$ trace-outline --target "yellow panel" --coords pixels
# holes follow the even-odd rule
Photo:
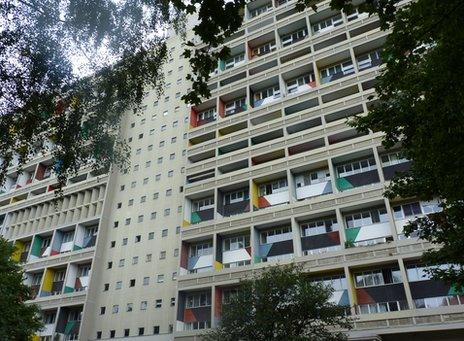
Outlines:
[[[351,290],[354,302],[351,302],[352,305],[356,305],[357,303],[357,295],[355,287],[354,278],[351,272],[352,271],[348,271],[348,277],[347,281],[350,285],[348,286],[348,290]]]
[[[191,225],[188,221],[184,219],[183,222],[183,227],[187,227]]]
[[[221,270],[223,268],[223,264],[217,261],[216,262],[215,260],[214,265],[215,270]]]
[[[40,337],[37,335],[33,335],[31,339],[31,341],[40,341]]]
[[[252,182],[252,205],[257,208],[259,208],[259,201],[258,197],[259,197],[258,185],[253,181]]]
[[[18,262],[20,261],[21,254],[24,248],[24,243],[18,240],[14,242],[14,248],[15,248],[11,258],[15,261]]]
[[[51,291],[53,282],[54,274],[55,271],[52,269],[47,269],[45,273],[43,285],[42,290],[49,292]]]

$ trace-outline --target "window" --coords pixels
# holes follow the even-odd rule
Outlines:
[[[166,129],[166,125],[162,125],[161,127],[161,131],[165,131]]]
[[[142,196],[140,199],[140,203],[145,203],[146,201],[146,196]]]
[[[291,80],[287,82],[287,90],[289,94],[296,93],[300,91],[300,87],[304,87],[305,88],[313,82],[315,82],[315,78],[314,73],[308,73],[310,74],[303,75],[297,78]]]
[[[164,210],[164,216],[169,216],[170,214],[170,208],[168,208]]]
[[[120,191],[124,191],[125,189],[125,185],[121,185],[120,187]]]
[[[173,297],[172,296],[171,301],[170,305],[172,306],[175,306],[175,301],[176,301],[175,297]]]
[[[141,301],[140,310],[146,310],[147,308],[147,301]]]
[[[225,115],[227,116],[235,114],[241,112],[246,109],[246,97],[241,97],[243,98],[236,99],[229,102],[225,103]]]
[[[155,177],[155,181],[160,181],[161,177],[161,174],[157,174]]]
[[[135,188],[136,186],[136,181],[132,181],[131,184],[131,188]]]
[[[355,273],[355,284],[357,288],[367,287],[374,286],[378,286],[388,284],[401,283],[402,281],[401,274],[399,268],[390,268],[392,269],[374,270],[370,271],[366,271],[359,273]]]
[[[160,327],[158,326],[154,326],[153,331],[154,329],[153,333],[155,334],[159,334],[160,330]]]
[[[349,215],[345,215],[346,225],[347,228],[355,228],[364,226],[368,226],[379,223],[384,223],[389,221],[387,212],[385,208],[381,208],[377,209],[373,209],[369,211],[362,212]]]
[[[179,234],[180,232],[180,226],[176,226],[176,234]]]
[[[176,143],[177,139],[177,137],[172,137],[171,140],[171,144],[172,144]]]
[[[283,47],[288,46],[303,39],[308,35],[308,31],[306,27],[303,28],[298,30],[294,32],[287,35],[285,35],[281,37],[282,45]]]
[[[245,189],[241,190],[227,193],[224,197],[225,203],[226,205],[244,201],[249,199],[249,193],[248,189]]]
[[[135,279],[131,279],[130,281],[130,285],[128,286],[133,287],[134,287],[136,282],[136,280]]]
[[[133,199],[129,199],[128,204],[128,206],[133,206],[134,200]]]
[[[179,249],[177,248],[173,250],[175,251],[173,253],[174,257],[178,257],[179,253]]]
[[[209,197],[193,201],[192,202],[192,212],[196,212],[210,209],[214,208],[214,196],[210,196],[212,197]]]
[[[165,259],[166,257],[166,251],[162,251],[161,250],[159,259]]]
[[[112,262],[111,261],[107,263],[107,268],[110,269],[112,268]]]
[[[102,306],[104,307],[100,307],[100,315],[104,315],[106,311],[106,307]]]
[[[150,217],[151,221],[152,220],[156,219],[157,213],[158,212],[151,212]]]
[[[155,308],[161,308],[162,306],[162,299],[156,299],[155,304]]]
[[[354,73],[354,68],[353,64],[351,60],[348,60],[341,63],[326,67],[327,68],[321,69],[320,74],[322,79],[322,83],[326,83],[334,79],[333,76],[344,75],[348,75]]]
[[[144,328],[143,327],[139,327],[138,330],[138,335],[140,336],[144,335]]]
[[[141,235],[137,235],[136,237],[135,235],[135,243],[137,243],[141,241]]]
[[[175,158],[175,153],[171,153],[170,156],[170,160],[174,160]]]
[[[241,64],[245,59],[245,53],[241,53],[239,54],[234,56],[226,60],[225,59],[225,64],[224,66],[225,70],[230,69],[237,65]]]
[[[165,143],[165,141],[160,141],[159,143],[159,147],[164,147]]]
[[[132,312],[133,310],[133,303],[127,303],[126,308],[126,312]]]
[[[125,221],[125,225],[127,225],[125,226],[130,225],[131,219],[132,218],[126,218]]]
[[[213,246],[211,241],[207,241],[209,242],[204,242],[191,245],[189,249],[189,257],[198,257],[212,254],[212,246]]]
[[[117,314],[119,311],[119,305],[113,305],[112,309],[112,313],[115,314]]]
[[[216,109],[214,108],[210,108],[210,109],[200,112],[197,116],[197,120],[198,122],[203,121],[211,121],[216,119]]]
[[[261,56],[269,53],[275,50],[276,48],[275,42],[273,41],[264,44],[253,49],[253,55],[256,56]]]
[[[339,178],[344,177],[351,175],[370,171],[371,170],[376,170],[376,165],[375,160],[372,156],[372,158],[366,159],[361,160],[348,163],[341,165],[336,166],[338,176]]]
[[[117,209],[120,209],[122,207],[122,203],[117,203]]]
[[[173,170],[169,170],[171,171],[168,171],[168,177],[173,177]]]
[[[145,168],[149,168],[151,165],[151,161],[146,161],[145,166]]]
[[[265,231],[260,233],[261,240],[261,244],[266,244],[278,242],[293,239],[291,227],[286,226],[288,227],[285,227],[277,228]]]
[[[110,248],[114,248],[115,246],[116,241],[115,243],[115,241],[111,241],[110,244]]]
[[[135,126],[135,124],[133,121],[130,126],[132,128],[136,127]]]
[[[110,330],[110,338],[114,338],[115,336],[115,330]]]
[[[223,250],[226,251],[232,251],[242,249],[250,246],[250,239],[249,235],[244,235],[246,236],[237,236],[223,239]]]
[[[157,163],[159,164],[162,164],[163,158],[164,157],[160,157],[157,159]]]
[[[162,232],[161,236],[163,237],[167,237],[168,235],[168,229],[163,229]]]
[[[96,337],[97,339],[101,339],[102,335],[102,331],[97,331],[97,336]]]
[[[262,196],[269,195],[275,193],[284,192],[288,190],[288,185],[286,177],[285,179],[282,179],[274,181],[270,183],[260,185],[259,188],[259,195]]]
[[[137,164],[135,165],[134,166],[134,172],[138,171],[139,169],[139,165]]]
[[[265,13],[273,8],[272,3],[269,3],[265,5],[257,8],[255,9],[250,10],[250,18],[253,18],[262,14]]]
[[[134,256],[132,259],[132,265],[134,265],[138,264],[138,261],[139,257],[138,256]]]
[[[322,33],[332,29],[337,26],[341,25],[343,21],[342,18],[341,14],[338,14],[332,17],[321,21],[313,25],[313,32],[316,33]]]
[[[157,276],[157,282],[159,283],[163,283],[164,281],[164,274],[161,274]]]
[[[148,151],[152,151],[153,149],[153,145],[152,144],[148,146],[147,149]]]
[[[149,281],[150,277],[144,277],[143,280],[143,284],[144,286],[149,285]]]
[[[143,222],[144,216],[143,215],[139,215],[138,218],[138,223],[139,223]]]
[[[105,283],[104,286],[103,292],[104,291],[108,291],[109,289],[109,283]]]
[[[171,196],[172,194],[172,189],[167,189],[166,192],[166,196]]]
[[[186,308],[194,308],[211,306],[211,298],[208,292],[203,292],[201,293],[196,293],[188,294],[186,297]]]
[[[116,284],[115,288],[116,290],[120,290],[122,287],[122,281],[117,281]]]
[[[177,278],[177,272],[173,272],[172,275],[172,280],[176,280]]]
[[[149,232],[148,235],[148,240],[150,240],[154,239],[154,232]]]
[[[305,174],[296,176],[296,187],[298,188],[306,186],[314,185],[320,183],[326,182],[330,180],[330,173],[328,169],[323,169],[321,170],[315,170]]]
[[[126,246],[128,242],[128,238],[123,238],[122,243],[123,247],[125,244]]]
[[[130,329],[124,329],[124,336],[127,337],[128,337],[130,333]]]
[[[300,225],[302,232],[303,236],[310,236],[319,235],[335,231],[338,231],[339,227],[336,218],[327,218],[329,219],[311,221],[309,222],[303,223]]]
[[[146,262],[151,262],[152,258],[152,254],[147,254],[146,257]]]
[[[124,267],[125,263],[125,259],[120,259],[119,262],[119,267]]]
[[[113,227],[113,228],[117,228],[119,224],[119,222],[117,221],[115,221]]]
[[[153,194],[153,198],[154,200],[158,199],[159,195],[159,193],[157,192]]]

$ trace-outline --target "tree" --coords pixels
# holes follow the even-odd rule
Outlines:
[[[15,155],[19,157],[19,170],[35,154],[40,151],[53,152],[54,167],[60,186],[64,185],[68,176],[77,172],[82,166],[89,165],[96,170],[107,171],[111,163],[126,169],[129,150],[126,144],[118,139],[118,131],[121,118],[127,111],[136,114],[142,110],[142,102],[147,90],[154,89],[158,94],[162,93],[164,76],[162,67],[168,59],[169,53],[166,48],[167,33],[172,27],[180,35],[185,36],[185,17],[197,13],[199,19],[192,29],[207,46],[218,48],[224,37],[237,29],[241,22],[239,11],[245,0],[228,1],[222,0],[195,0],[187,4],[180,0],[167,1],[129,0],[122,1],[102,0],[5,0],[0,3],[0,183],[4,182],[7,169],[12,165]],[[199,74],[195,77],[189,76],[194,93],[200,94],[205,87],[200,74],[211,72],[211,62],[201,56],[201,50],[189,51],[185,51],[191,59],[193,67]],[[227,48],[209,53],[210,58],[224,55]],[[54,143],[43,144],[46,139]],[[193,47],[193,42],[186,44]]]
[[[422,200],[440,199],[443,211],[416,220],[404,228],[407,235],[414,233],[438,247],[424,254],[424,261],[430,264],[450,263],[456,265],[446,270],[434,267],[430,271],[434,277],[450,282],[460,288],[464,289],[464,254],[464,188],[462,180],[462,171],[464,167],[464,70],[464,29],[462,23],[464,12],[464,2],[457,0],[444,1],[418,0],[398,9],[393,6],[394,1],[376,2],[385,6],[382,24],[393,29],[384,46],[383,58],[387,65],[376,86],[377,97],[376,106],[365,116],[357,118],[351,123],[361,131],[371,130],[384,132],[383,144],[388,148],[401,144],[403,156],[413,161],[409,172],[395,178],[385,193],[389,198],[399,197],[403,198],[416,197]]]
[[[28,340],[43,327],[40,317],[39,308],[33,304],[25,304],[25,301],[32,298],[30,288],[23,283],[23,273],[20,266],[12,259],[15,249],[13,245],[0,236],[0,312],[0,340]]]
[[[205,335],[205,339],[210,341],[261,340],[265,341],[276,340],[346,340],[346,334],[340,330],[351,329],[351,320],[345,316],[345,307],[328,302],[334,290],[320,283],[311,282],[299,266],[291,265],[284,266],[271,266],[266,268],[255,278],[241,281],[237,293],[230,296],[228,301],[222,305],[222,313],[218,328],[211,331]]]

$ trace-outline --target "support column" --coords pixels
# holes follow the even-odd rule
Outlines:
[[[298,223],[294,217],[292,217],[291,220],[292,233],[293,239],[294,256],[295,258],[299,257],[302,257],[302,253],[301,238],[300,228]]]
[[[405,269],[404,263],[402,258],[399,258],[398,261],[399,268],[401,273],[403,284],[409,309],[413,309],[415,308],[414,303],[414,301],[412,297],[411,291],[408,280],[406,268]]]

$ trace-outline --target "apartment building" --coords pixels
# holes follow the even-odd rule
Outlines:
[[[397,172],[409,169],[410,161],[402,157],[400,147],[384,151],[379,133],[360,134],[346,124],[347,117],[367,112],[373,102],[375,78],[383,68],[380,53],[388,33],[380,31],[378,19],[359,12],[356,7],[350,14],[331,10],[326,0],[320,3],[317,11],[296,12],[293,0],[258,0],[247,3],[243,27],[226,43],[231,49],[231,58],[219,62],[209,83],[212,97],[191,108],[179,99],[190,87],[184,78],[189,71],[188,61],[182,58],[182,40],[174,35],[168,40],[169,60],[165,67],[165,93],[159,98],[151,91],[147,91],[141,116],[127,115],[121,125],[121,135],[131,147],[131,169],[124,173],[114,168],[108,175],[98,175],[85,168],[67,182],[62,198],[54,202],[56,181],[50,154],[38,154],[25,166],[23,174],[13,165],[0,192],[0,233],[17,245],[16,260],[24,265],[25,281],[35,293],[32,302],[40,305],[46,327],[36,335],[38,340],[96,340],[100,339],[201,340],[200,334],[220,322],[222,306],[234,292],[240,280],[267,265],[295,262],[302,265],[311,279],[334,286],[333,303],[350,306],[349,312],[355,319],[351,340],[391,340],[421,337],[427,340],[462,340],[464,332],[464,299],[453,287],[424,276],[426,265],[420,262],[422,251],[431,246],[414,238],[405,238],[402,229],[409,219],[439,210],[437,202],[422,202],[413,198],[390,201],[381,196],[384,188]]]
[[[181,56],[183,50],[181,38],[174,35],[168,39],[168,60],[165,66],[165,92],[159,99],[154,91],[147,91],[141,116],[127,115],[121,123],[120,134],[131,148],[129,169],[126,173],[115,168],[108,174],[97,175],[87,168],[68,181],[62,197],[55,203],[54,189],[57,183],[53,170],[52,156],[46,153],[34,156],[19,174],[16,165],[8,170],[7,182],[0,190],[0,234],[18,246],[14,259],[23,264],[25,272],[25,282],[32,287],[34,294],[32,302],[40,306],[46,327],[36,335],[36,340],[89,340],[119,338],[129,339],[172,340],[175,322],[176,291],[180,253],[180,235],[183,218],[183,199],[188,121],[187,108],[180,98],[186,92],[189,85],[185,80],[189,65]],[[53,143],[46,140],[45,145],[51,147]]]
[[[390,201],[382,196],[384,188],[397,172],[408,170],[411,163],[401,155],[400,147],[386,151],[381,145],[381,133],[361,134],[346,124],[348,117],[367,112],[373,103],[375,79],[383,68],[380,52],[388,34],[380,30],[378,18],[359,12],[356,6],[350,14],[331,10],[327,1],[320,2],[317,12],[310,9],[301,13],[295,10],[293,0],[257,0],[246,4],[244,25],[227,43],[231,50],[231,58],[220,62],[209,83],[213,97],[190,109],[183,224],[177,302],[175,341],[199,340],[198,334],[220,322],[222,306],[237,287],[240,280],[252,275],[255,270],[273,264],[299,263],[308,271],[310,280],[331,284],[334,288],[333,303],[350,306],[349,312],[355,319],[351,340],[404,340],[412,337],[430,340],[460,340],[464,338],[464,314],[463,298],[452,286],[431,279],[423,273],[427,266],[420,261],[421,252],[431,246],[422,241],[404,236],[403,227],[408,220],[440,209],[437,201],[423,202],[413,198]]]

